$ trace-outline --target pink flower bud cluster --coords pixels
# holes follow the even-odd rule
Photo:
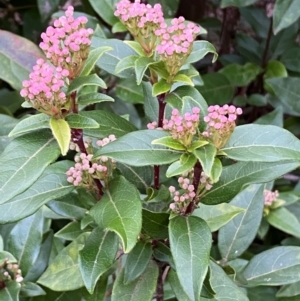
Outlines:
[[[143,48],[146,53],[151,55],[156,45],[156,37],[154,31],[160,27],[160,24],[164,22],[164,19],[161,5],[156,3],[153,7],[149,4],[144,4],[139,0],[135,0],[133,3],[128,0],[122,0],[116,4],[116,9],[114,15],[117,16]]]
[[[164,118],[163,125],[163,129],[169,131],[173,138],[181,142],[184,146],[189,146],[192,141],[194,135],[196,134],[199,122],[199,118],[200,110],[197,106],[192,109],[192,113],[185,113],[182,117],[177,109],[172,109],[172,115],[170,120]]]
[[[21,96],[23,97],[36,108],[39,110],[47,112],[55,107],[60,108],[66,101],[66,94],[62,90],[65,84],[65,81],[69,74],[68,70],[61,67],[57,67],[55,68],[46,63],[43,59],[38,59],[37,64],[33,67],[33,71],[29,74],[30,80],[23,80],[23,88],[20,92]]]
[[[171,22],[171,26],[169,26],[165,23],[161,23],[160,28],[155,31],[155,33],[160,39],[160,43],[156,48],[162,59],[165,63],[166,68],[172,77],[176,74],[184,63],[192,50],[194,40],[200,31],[200,27],[190,22],[186,24],[183,17],[178,18],[174,18]]]
[[[147,124],[147,128],[152,130],[157,128],[157,124],[158,125],[156,121],[154,121],[152,122]]]
[[[77,74],[73,74],[72,70],[82,66],[82,62],[87,58],[88,53],[91,42],[91,35],[93,34],[93,30],[89,28],[88,29],[84,28],[88,20],[83,16],[76,18],[73,17],[74,8],[70,5],[65,13],[65,15],[54,21],[54,26],[49,26],[46,31],[46,32],[41,35],[43,41],[40,44],[40,48],[44,50],[47,58],[56,66],[61,66],[68,69],[73,78]]]
[[[276,201],[279,196],[279,194],[278,190],[276,190],[273,192],[269,190],[264,190],[264,205],[266,206],[270,206]]]
[[[210,190],[212,187],[213,182],[212,181],[204,172],[201,173],[200,182],[200,186],[204,186],[202,187],[206,189],[204,190]]]
[[[0,275],[0,279],[5,281],[14,280],[19,283],[23,281],[22,272],[17,263],[8,263],[8,258],[7,260],[3,266],[3,276]]]

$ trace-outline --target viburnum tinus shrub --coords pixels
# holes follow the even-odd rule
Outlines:
[[[42,33],[40,45],[43,54],[36,49],[24,54],[31,69],[25,76],[7,78],[8,83],[17,89],[24,100],[23,106],[30,113],[17,122],[11,120],[10,142],[0,156],[0,301],[103,300],[124,301],[169,300],[190,301],[215,300],[298,300],[300,283],[300,234],[298,188],[276,180],[299,167],[300,143],[297,137],[282,127],[268,124],[269,116],[251,125],[251,103],[262,104],[267,90],[271,105],[279,104],[282,88],[282,63],[275,61],[266,62],[272,31],[257,36],[267,41],[262,67],[250,61],[244,65],[230,62],[239,55],[232,54],[220,60],[225,67],[201,78],[195,63],[208,58],[214,63],[218,57],[215,47],[203,38],[206,32],[198,23],[186,21],[183,16],[167,19],[160,3],[145,4],[140,1],[109,1],[111,11],[101,2],[89,1],[97,12],[112,27],[111,32],[123,39],[108,38],[100,25],[91,25],[96,19],[75,13],[71,5]],[[217,83],[216,78],[226,86],[235,87],[239,97],[223,102],[228,95],[214,96],[223,86]],[[274,16],[275,32],[285,28],[277,20],[279,12],[284,11],[282,1],[277,1]],[[272,242],[275,234],[283,237],[280,245]],[[247,92],[250,96],[247,106],[241,99]],[[12,45],[11,64],[16,64]],[[224,8],[235,1],[222,1]],[[240,61],[245,60],[239,43]],[[15,36],[3,31],[3,38]],[[277,111],[285,109],[278,105]]]

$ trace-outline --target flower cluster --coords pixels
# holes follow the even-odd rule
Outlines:
[[[163,120],[163,129],[169,131],[173,138],[179,141],[187,147],[191,144],[194,135],[196,134],[199,122],[199,118],[200,110],[197,106],[192,109],[192,113],[185,113],[182,117],[177,109],[172,109],[172,115],[170,120],[166,119]],[[151,127],[149,124],[148,128]]]
[[[19,283],[23,281],[22,272],[17,263],[9,263],[7,258],[7,260],[0,266],[0,274],[2,274],[3,276],[0,275],[0,279],[3,278],[3,282],[4,281],[14,280]]]
[[[234,129],[237,116],[242,114],[242,109],[234,106],[225,104],[221,107],[218,105],[210,106],[208,109],[208,115],[204,117],[204,121],[206,122],[208,126],[206,131],[201,134],[205,137],[210,137],[216,147],[220,148],[225,145]]]
[[[133,3],[128,0],[121,0],[116,6],[115,14],[128,29],[133,36],[140,44],[143,48],[146,54],[152,55],[154,49],[156,45],[157,39],[154,33],[156,29],[158,29],[163,22],[164,24],[164,19],[161,5],[156,3],[153,7],[149,4],[144,4],[137,0]]]
[[[46,63],[43,59],[37,60],[37,64],[33,67],[33,71],[29,75],[30,79],[23,81],[23,88],[20,92],[21,96],[25,98],[32,106],[41,111],[49,114],[51,111],[55,115],[60,111],[61,107],[65,104],[66,100],[66,94],[62,90],[65,84],[65,81],[69,74],[69,71],[60,67],[55,68]]]
[[[278,199],[279,195],[278,189],[273,192],[269,190],[264,190],[264,205],[266,206],[270,206]]]
[[[54,21],[54,27],[50,26],[47,28],[46,32],[41,35],[43,41],[40,44],[40,48],[44,50],[47,58],[51,61],[53,65],[68,69],[70,72],[70,77],[74,78],[79,72],[83,64],[88,55],[89,49],[91,42],[90,38],[94,31],[90,28],[86,29],[85,25],[88,21],[86,17],[82,16],[75,18],[73,16],[74,8],[70,5],[65,13],[65,15]]]
[[[156,48],[162,59],[165,63],[166,68],[170,75],[172,76],[176,75],[179,70],[186,60],[192,50],[194,40],[200,31],[200,27],[191,22],[186,24],[183,16],[178,18],[174,18],[171,22],[171,26],[167,26],[165,22],[161,23],[160,28],[155,31],[155,33],[160,39],[160,43]]]

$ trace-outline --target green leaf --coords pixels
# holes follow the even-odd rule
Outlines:
[[[2,289],[0,291],[0,300],[7,301],[19,301],[19,294],[21,287],[21,286],[18,282],[14,281],[8,281],[7,283],[6,281],[6,286]]]
[[[128,40],[124,40],[126,41],[122,41],[131,48],[140,56],[144,56],[146,55],[143,48],[140,43],[136,42],[138,41]]]
[[[84,288],[82,290],[82,297],[83,297],[85,301],[103,301],[106,295],[107,286],[108,280],[108,278],[103,276],[104,277],[100,277],[95,287],[94,292],[92,295]],[[74,300],[69,300],[72,301]]]
[[[106,89],[107,87],[105,82],[96,74],[91,74],[89,75],[77,77],[72,81],[68,88],[68,94],[70,94],[75,91],[85,86],[91,86],[89,85],[97,86],[102,87],[100,88]]]
[[[182,155],[180,159],[180,160],[174,162],[169,166],[167,170],[166,175],[169,178],[178,175],[180,175],[192,169],[196,163],[197,162],[197,158],[192,154],[185,154],[187,153],[183,154]]]
[[[84,94],[80,95],[77,101],[79,105],[81,105],[86,106],[91,104],[104,102],[108,101],[110,102],[114,102],[114,99],[111,97],[105,94],[99,93],[87,93],[89,94]]]
[[[80,76],[86,76],[90,74],[94,67],[97,62],[104,53],[114,49],[111,47],[105,46],[103,47],[95,48],[89,52],[88,57],[79,75]]]
[[[264,287],[260,286],[262,287],[248,288],[247,289],[247,294],[250,301],[280,301],[277,299],[275,299],[275,297],[277,289],[273,287]]]
[[[151,144],[156,145],[160,145],[171,148],[171,149],[180,150],[184,150],[186,149],[184,145],[182,145],[179,141],[175,139],[170,136],[166,136],[158,139],[153,140]]]
[[[151,258],[152,252],[152,248],[151,243],[148,242],[138,241],[134,248],[131,251],[128,255],[126,261],[124,268],[124,284],[126,285],[135,280],[144,272],[148,265]]]
[[[163,243],[159,241],[158,241],[153,251],[153,254],[154,258],[160,261],[168,263],[174,270],[175,268],[175,264],[174,264],[170,248]]]
[[[1,114],[0,115],[0,155],[10,142],[11,140],[12,139],[8,137],[8,135],[13,129],[17,124],[19,121],[19,120],[7,115]]]
[[[276,297],[290,297],[300,295],[300,281],[294,283],[285,285],[281,287],[279,291],[277,292]]]
[[[290,234],[296,237],[300,238],[300,223],[295,215],[292,213],[287,209],[283,207],[281,207],[274,210],[271,210],[267,217],[268,222],[274,227],[281,230],[286,233]]]
[[[37,130],[43,128],[49,128],[49,121],[50,117],[47,115],[42,113],[42,114],[33,115],[22,120],[17,124],[9,134],[8,136],[10,137],[28,132]]]
[[[119,0],[104,0],[99,3],[99,1],[95,0],[89,0],[89,1],[93,8],[96,12],[104,21],[110,25],[113,25],[119,21],[119,20],[115,15],[114,17],[115,6],[118,1]]]
[[[139,56],[134,55],[130,55],[120,60],[116,66],[115,71],[117,74],[125,70],[130,68],[134,68],[135,67],[135,63],[139,57]]]
[[[177,0],[171,0],[173,1],[167,0],[160,0],[159,4],[160,3],[161,3],[164,15],[164,16],[169,18],[173,17],[176,13],[178,9],[179,3],[181,1]],[[159,2],[155,1],[157,0],[149,0],[148,2],[152,5],[154,5]]]
[[[114,262],[116,254],[118,250],[118,238],[116,234],[112,232],[108,231],[104,231],[98,227],[93,230],[93,231],[88,238],[86,243],[83,249],[79,253],[79,266],[82,276],[85,285],[90,294],[93,294],[95,288],[100,276],[108,270]]]
[[[154,62],[153,58],[142,56],[143,57],[139,57],[135,62],[135,66],[136,80],[138,85],[140,85],[144,76],[145,73],[148,68],[151,64],[155,63],[155,60]]]
[[[0,224],[15,222],[32,214],[46,203],[54,198],[58,198],[70,193],[74,189],[73,185],[67,182],[67,178],[65,173],[71,162],[62,161],[55,163],[46,168],[44,172],[31,187],[24,192],[16,196],[9,201],[1,205],[0,206],[0,212],[2,212],[0,216]]]
[[[225,262],[236,258],[244,252],[252,242],[255,237],[261,221],[263,213],[264,198],[263,193],[264,189],[264,185],[250,185],[233,199],[229,204],[245,209],[245,211],[235,217],[228,223],[220,229],[218,237],[218,246],[223,259]]]
[[[39,279],[38,283],[55,291],[68,291],[77,289],[83,286],[84,284],[79,268],[78,260],[79,256],[79,252],[85,244],[86,241],[89,234],[88,233],[84,233],[75,240],[61,251],[50,264],[47,269]]]
[[[144,209],[142,211],[142,231],[148,235],[149,236],[156,239],[164,239],[168,238],[168,233],[169,215],[168,213],[160,212],[154,212]]]
[[[209,205],[201,204],[199,209],[194,210],[194,211],[192,215],[197,216],[201,218],[206,221],[211,230],[211,232],[217,231],[218,230],[225,225],[235,217],[241,213],[246,211],[245,210],[244,208],[243,208],[232,205],[233,204],[221,203],[223,204],[213,205]]]
[[[54,136],[60,147],[61,153],[64,157],[66,155],[69,149],[69,147],[71,139],[71,130],[69,124],[63,119],[59,119],[51,118],[50,121],[50,127]]]
[[[175,264],[178,277],[181,284],[185,292],[192,301],[200,301],[200,294],[203,282],[208,269],[209,261],[209,257],[212,240],[210,230],[206,223],[201,218],[194,216],[178,216],[170,220],[169,233],[171,250]]]
[[[202,76],[202,81],[203,79],[204,85],[202,86],[197,86],[197,90],[201,93],[205,100],[211,105],[220,104],[218,105],[223,105],[227,103],[231,102],[232,99],[234,95],[234,88],[229,81],[226,76],[220,73],[209,73],[211,74],[206,74]]]
[[[241,87],[249,85],[259,74],[263,71],[261,67],[253,63],[248,62],[243,66],[242,66],[238,64],[232,64],[228,65],[220,70],[219,72],[227,77],[227,78],[233,86]]]
[[[144,108],[146,116],[151,120],[149,121],[156,121],[158,120],[158,116],[159,106],[157,98],[152,95],[152,87],[151,83],[147,82],[142,82],[142,85],[144,97]]]
[[[207,144],[202,147],[198,149],[197,149],[193,152],[194,154],[200,162],[202,166],[204,172],[206,176],[208,176],[210,179],[212,176],[212,170],[214,162],[215,157],[217,153],[217,150],[215,146],[211,144]]]
[[[276,247],[266,251],[254,256],[249,262],[243,271],[243,276],[246,280],[249,287],[262,285],[273,286],[288,284],[296,282],[300,280],[300,248],[293,246],[284,246],[280,247]]]
[[[212,53],[213,54],[213,58],[212,62],[214,63],[217,60],[218,56],[218,55],[214,46],[210,43],[206,41],[195,41],[193,44],[193,49],[191,53],[187,59],[185,63],[193,63],[198,61],[205,57],[208,53]]]
[[[228,202],[246,186],[250,184],[261,183],[266,183],[275,179],[298,167],[298,163],[287,161],[281,161],[276,163],[246,162],[239,162],[232,165],[223,167],[222,173],[218,182],[214,184],[212,189],[207,192],[202,199],[202,203],[210,205],[217,204],[224,202]]]
[[[22,89],[22,81],[28,78],[32,68],[36,64],[36,60],[43,57],[42,53],[35,44],[28,40],[24,38],[5,30],[0,30],[0,37],[1,41],[0,50],[0,78],[5,81],[11,85],[13,89],[18,90]]]
[[[5,262],[10,263],[17,263],[17,259],[15,259],[15,257],[11,254],[8,252],[4,251],[0,251],[0,265],[3,265]]]
[[[234,6],[241,7],[250,5],[255,3],[258,0],[221,0],[221,8],[224,8],[230,6]]]
[[[37,0],[38,8],[41,18],[42,22],[48,21],[46,20],[51,17],[52,14],[58,10],[59,2],[59,0],[50,1],[46,0]]]
[[[184,74],[182,74],[178,73],[174,78],[173,81],[175,82],[179,82],[184,83],[191,86],[194,86],[194,84],[190,77]]]
[[[113,134],[118,138],[130,132],[138,130],[135,126],[125,119],[113,113],[99,110],[92,111],[84,111],[79,114],[81,115],[90,118],[94,120],[99,124],[99,128],[95,129],[85,129],[84,131],[85,135],[98,138],[102,138],[107,137],[112,134]]]
[[[235,160],[246,161],[270,162],[285,161],[283,160],[299,161],[300,151],[300,141],[292,134],[288,131],[272,125],[264,125],[250,124],[236,127],[228,142],[221,151],[224,151],[228,157]]]
[[[152,94],[154,96],[155,96],[169,92],[172,86],[173,85],[169,83],[164,79],[163,78],[158,81],[158,82],[153,85]]]
[[[45,168],[59,156],[60,152],[57,144],[51,133],[47,131],[38,131],[38,132],[26,134],[13,140],[7,147],[0,157],[0,164],[1,168],[0,173],[0,205],[8,201],[18,194],[24,191],[36,181],[43,172]]]
[[[158,275],[158,266],[151,260],[148,265],[148,266],[140,277],[134,281],[128,284],[124,284],[124,273],[125,275],[124,268],[118,276],[113,287],[112,296],[112,301],[151,301],[156,288]]]
[[[299,47],[297,44],[297,46],[286,49],[286,50],[282,55],[280,60],[289,71],[299,72],[300,68],[300,58]]]
[[[189,301],[191,300],[185,292],[182,287],[179,281],[176,271],[175,272],[172,268],[168,273],[167,279],[171,286],[174,292],[177,299],[177,300],[184,301]]]
[[[141,229],[142,223],[142,207],[139,193],[136,188],[123,177],[119,177],[110,181],[109,186],[101,200],[102,201],[98,203],[91,209],[90,213],[100,227],[116,232],[119,236],[121,238],[125,253],[128,253],[135,245]]]
[[[33,297],[42,295],[46,295],[45,291],[39,286],[37,284],[30,282],[23,282],[22,285],[20,293],[20,297]]]
[[[120,21],[116,23],[115,23],[112,28],[112,33],[117,33],[124,32],[128,31],[127,27]]]
[[[82,129],[89,128],[99,128],[99,124],[93,119],[85,116],[83,116],[80,114],[68,114],[65,119],[69,125],[70,128]]]
[[[100,151],[96,152],[95,156],[100,156],[105,155],[109,157],[113,158],[120,162],[135,166],[158,165],[167,164],[172,162],[176,160],[181,156],[181,152],[173,150],[166,149],[165,147],[153,145],[151,144],[154,139],[156,139],[167,136],[169,134],[160,130],[141,130],[134,132],[130,133],[103,147]]]
[[[254,124],[269,125],[273,125],[281,127],[283,127],[283,110],[281,106],[280,106],[276,108],[276,109],[269,113],[262,116],[254,121]]]
[[[218,182],[222,172],[223,167],[221,162],[220,159],[216,158],[215,157],[211,173],[211,179],[213,183],[214,183]]]
[[[300,15],[299,8],[299,4],[297,0],[277,0],[275,3],[273,15],[273,30],[275,34],[276,34],[283,29],[288,27],[299,19]]]
[[[65,240],[69,240],[71,241],[75,239],[84,232],[81,228],[80,225],[80,223],[76,221],[74,221],[69,223],[58,231],[58,232],[55,233],[55,237]]]
[[[37,258],[39,254],[42,241],[43,229],[43,218],[42,211],[38,211],[38,212],[22,220],[15,225],[10,234],[9,238],[7,242],[7,250],[15,256],[18,260],[19,265],[22,272],[25,276]]]
[[[136,104],[143,104],[144,100],[143,89],[141,85],[137,86],[135,78],[129,78],[127,79],[120,79],[117,84],[116,87],[116,95],[121,99],[129,103]]]

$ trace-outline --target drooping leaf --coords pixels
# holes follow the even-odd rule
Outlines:
[[[8,201],[18,194],[24,191],[36,181],[38,177],[42,174],[45,168],[58,157],[60,153],[58,145],[52,135],[47,131],[38,131],[38,132],[26,134],[13,140],[1,155],[0,158],[0,164],[1,168],[0,173],[0,205]]]
[[[209,263],[209,255],[212,241],[210,229],[209,228],[205,221],[198,217],[194,216],[178,216],[170,220],[169,231],[171,250],[175,264],[178,277],[181,284],[185,292],[192,301],[200,301],[200,294],[205,276],[207,272]]]
[[[118,177],[109,182],[109,186],[101,200],[91,209],[90,213],[100,227],[106,229],[116,232],[119,236],[121,238],[125,253],[128,253],[135,245],[142,226],[142,207],[139,193],[135,187],[123,177]]]
[[[262,218],[263,212],[264,198],[263,193],[264,189],[264,185],[255,184],[257,185],[251,185],[236,196],[229,204],[245,209],[245,211],[236,216],[228,223],[220,229],[218,237],[218,246],[223,259],[225,262],[236,258],[244,252],[252,242],[257,232]]]
[[[93,230],[93,231],[88,238],[86,243],[83,249],[79,253],[79,266],[82,276],[85,285],[88,291],[92,294],[101,275],[107,271],[113,263],[118,249],[118,238],[116,234],[112,232],[108,231],[104,231],[98,227]]]

